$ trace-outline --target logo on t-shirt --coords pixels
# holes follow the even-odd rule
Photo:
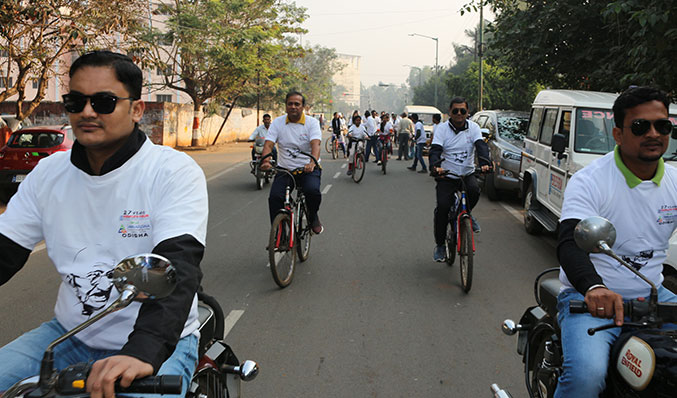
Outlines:
[[[677,205],[673,205],[671,206],[667,205],[663,205],[658,211],[658,216],[657,220],[658,225],[670,224],[674,223],[677,218]]]
[[[146,211],[142,210],[124,210],[122,214],[119,218],[120,224],[118,231],[122,238],[141,238],[148,237],[151,230],[150,217]]]
[[[452,157],[451,161],[455,163],[462,164],[468,159],[469,154],[467,150],[465,151],[464,151],[452,153]]]
[[[651,249],[649,250],[640,251],[637,255],[633,256],[621,256],[623,260],[629,263],[632,267],[638,271],[642,268],[648,263],[651,258],[652,260],[655,251]]]

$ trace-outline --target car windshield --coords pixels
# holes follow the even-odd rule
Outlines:
[[[50,148],[61,144],[64,140],[64,135],[56,132],[46,132],[33,131],[29,132],[17,132],[12,135],[8,144],[8,147],[15,148]]]
[[[433,124],[432,117],[434,115],[430,114],[418,114],[419,120],[420,121],[425,125],[431,125]]]
[[[574,148],[576,152],[592,153],[597,154],[604,154],[613,150],[616,144],[612,132],[614,126],[613,111],[606,109],[579,108],[576,112],[576,127]],[[671,137],[668,148],[663,157],[667,160],[677,160],[677,140]],[[677,125],[677,115],[669,115],[673,125]]]
[[[529,120],[529,115],[498,115],[497,122],[498,120],[498,133],[501,138],[508,141],[512,144],[521,148],[524,137],[526,133]]]

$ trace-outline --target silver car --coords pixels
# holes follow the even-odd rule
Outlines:
[[[526,133],[529,120],[529,113],[516,111],[502,110],[490,110],[478,112],[471,119],[479,124],[483,134],[488,141],[491,158],[494,163],[494,172],[485,176],[483,188],[490,200],[498,200],[502,192],[519,193],[519,178],[521,156],[524,136]]]

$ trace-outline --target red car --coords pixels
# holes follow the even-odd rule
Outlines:
[[[37,126],[25,128],[12,133],[6,145],[0,151],[0,200],[6,203],[16,190],[19,184],[41,159],[59,151],[66,151],[72,147],[74,138],[71,126],[66,125],[58,126]]]

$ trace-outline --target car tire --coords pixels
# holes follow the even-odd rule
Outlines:
[[[525,213],[524,214],[524,223],[525,229],[527,233],[533,235],[537,235],[541,233],[544,227],[534,217],[529,214],[529,210],[534,207],[534,203],[535,199],[533,183],[530,183],[525,195],[524,206]]]
[[[496,201],[500,200],[500,194],[495,186],[494,177],[494,173],[490,173],[485,176],[484,183],[484,188],[487,195],[490,201]]]

